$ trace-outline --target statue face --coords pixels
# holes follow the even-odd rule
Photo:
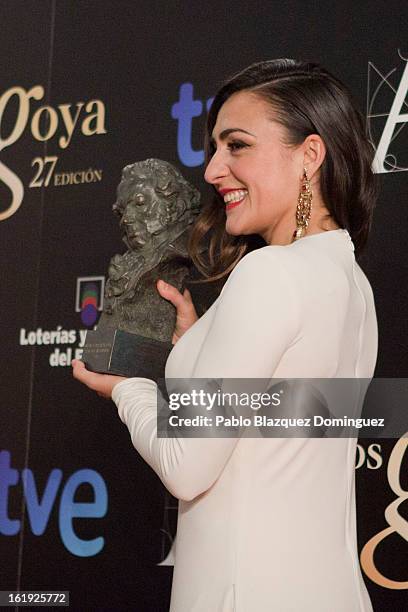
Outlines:
[[[118,194],[118,205],[122,215],[120,225],[124,234],[124,241],[130,249],[136,250],[143,247],[152,240],[152,236],[160,234],[165,229],[167,201],[155,191],[152,185],[145,183],[133,185],[131,191],[127,188],[126,192],[119,187]]]
[[[120,226],[123,233],[123,239],[129,250],[135,251],[147,247],[156,248],[166,237],[167,233],[171,227],[192,222],[192,217],[199,212],[199,192],[192,187],[172,165],[160,160],[150,159],[143,162],[137,162],[124,168],[122,174],[122,178],[117,191],[117,200],[113,207],[114,212],[121,216]],[[164,234],[161,240],[154,239],[159,234]]]

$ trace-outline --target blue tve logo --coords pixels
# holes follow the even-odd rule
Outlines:
[[[180,86],[179,95],[179,100],[171,107],[171,116],[178,121],[177,136],[177,153],[182,164],[188,167],[195,167],[204,164],[204,150],[194,150],[192,147],[192,130],[193,118],[201,116],[204,108],[204,103],[199,100],[194,100],[193,87],[193,83],[184,83]],[[207,113],[212,103],[213,98],[209,98],[205,103]]]
[[[108,504],[108,496],[105,481],[99,473],[91,469],[82,469],[73,473],[66,481],[62,488],[59,506],[59,530],[62,541],[67,549],[74,555],[82,557],[94,556],[100,552],[104,545],[104,538],[100,536],[90,540],[81,539],[75,533],[73,525],[73,519],[84,518],[99,518],[106,515]],[[39,536],[44,535],[62,480],[63,474],[60,469],[53,469],[50,473],[45,485],[41,500],[38,492],[33,472],[29,469],[23,469],[20,473],[30,527],[33,534]],[[8,536],[16,535],[21,529],[21,520],[10,518],[9,513],[9,488],[18,484],[19,478],[19,471],[11,467],[11,457],[9,451],[3,450],[0,454],[0,534]],[[94,501],[86,503],[74,502],[75,493],[80,486],[86,483],[92,487],[94,494]]]

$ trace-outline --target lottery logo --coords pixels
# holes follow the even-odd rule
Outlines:
[[[103,302],[105,279],[103,276],[96,276],[92,277],[81,277],[77,278],[76,297],[75,311],[81,313],[81,319],[83,324],[87,327],[91,327],[96,323],[98,316],[98,312],[102,311],[103,307]]]

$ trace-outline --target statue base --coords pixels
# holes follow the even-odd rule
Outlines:
[[[145,337],[119,329],[107,327],[93,331],[87,331],[86,339],[82,359],[88,369],[94,372],[117,375],[127,377],[139,377],[151,379],[156,381],[164,377],[166,361],[174,345],[170,342],[165,342]]]

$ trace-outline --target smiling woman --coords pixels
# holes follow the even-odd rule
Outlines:
[[[326,229],[346,228],[349,232],[358,255],[366,244],[378,189],[371,167],[374,151],[366,136],[364,119],[345,85],[319,65],[283,59],[256,63],[234,76],[221,87],[214,99],[209,112],[205,137],[206,165],[205,179],[214,186],[214,200],[205,207],[192,233],[191,250],[195,263],[207,278],[220,278],[229,273],[247,250],[253,234],[261,234],[268,244],[287,244],[292,241],[296,226],[293,204],[297,200],[304,177],[313,195],[313,207],[308,223],[307,235]],[[209,258],[199,252],[201,241],[210,237]],[[245,191],[245,199],[233,193],[237,188]],[[229,205],[228,192],[232,193],[233,206]],[[241,200],[244,206],[235,206]],[[225,214],[234,208],[234,214]]]
[[[314,195],[314,213],[309,234],[318,230],[322,216],[328,212],[322,201],[318,187],[318,174],[325,155],[325,145],[318,135],[310,135],[296,148],[285,143],[286,129],[271,117],[267,103],[253,92],[237,92],[227,100],[220,110],[213,132],[212,146],[214,151],[205,171],[205,179],[215,187],[226,203],[226,233],[237,236],[257,233],[269,244],[288,244],[293,234],[293,206],[298,194],[303,168],[307,168]],[[338,225],[332,222],[326,229],[338,229]],[[248,129],[228,126],[244,126]]]
[[[370,228],[375,189],[371,166],[373,153],[364,133],[363,120],[346,88],[320,66],[289,60],[274,60],[252,65],[229,80],[216,95],[208,117],[206,180],[214,187],[214,198],[196,222],[190,246],[192,256],[208,281],[229,275],[218,298],[199,319],[190,300],[171,286],[158,285],[159,293],[177,307],[176,343],[166,363],[166,379],[196,379],[220,380],[220,392],[228,391],[229,379],[372,378],[377,358],[377,323],[372,289],[354,254],[363,248]],[[144,378],[119,379],[88,372],[76,361],[73,374],[96,391],[115,400],[121,420],[127,425],[135,448],[159,476],[168,490],[180,500],[171,612],[329,612],[372,612],[372,608],[358,563],[355,518],[354,465],[357,439],[283,438],[157,438],[157,384]],[[261,236],[267,245],[244,255],[253,234]],[[202,240],[209,239],[209,251],[200,254]]]

